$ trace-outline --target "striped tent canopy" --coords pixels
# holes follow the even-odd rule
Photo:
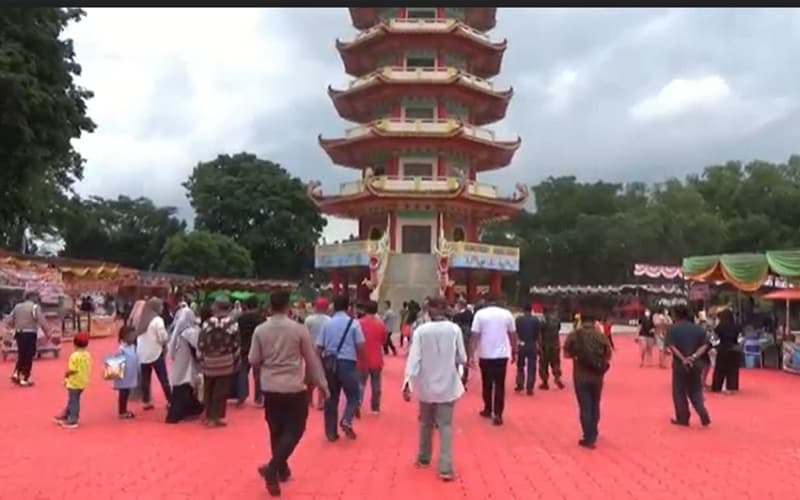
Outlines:
[[[782,250],[780,251],[768,251],[764,253],[750,253],[687,257],[683,259],[682,269],[685,277],[691,280],[705,282],[715,282],[724,281],[745,292],[754,292],[769,282],[771,277],[779,277],[790,281],[800,279],[800,250]]]
[[[685,296],[686,292],[682,286],[674,284],[624,284],[620,285],[566,285],[532,286],[529,290],[531,294],[536,295],[614,295],[639,291],[656,295],[669,296]]]
[[[670,280],[683,278],[683,271],[681,267],[676,266],[655,265],[638,263],[634,265],[634,276],[639,277],[645,277],[653,279],[668,279]]]

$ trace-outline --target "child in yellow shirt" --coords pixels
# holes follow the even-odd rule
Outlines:
[[[91,356],[87,349],[89,341],[89,334],[81,332],[75,335],[74,342],[75,349],[70,355],[64,381],[68,394],[67,405],[61,414],[53,420],[66,429],[73,429],[78,427],[80,408],[80,400],[82,392],[88,386],[91,374]]]

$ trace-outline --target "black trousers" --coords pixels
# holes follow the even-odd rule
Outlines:
[[[206,419],[212,421],[224,419],[226,415],[227,401],[233,377],[233,375],[224,375],[222,376],[204,376],[204,400],[206,411]]]
[[[121,415],[125,414],[128,410],[127,406],[131,391],[130,389],[118,389],[118,414]]]
[[[309,405],[309,391],[300,391],[302,392],[289,393],[264,392],[265,414],[265,419],[268,424],[271,450],[271,459],[268,465],[269,473],[274,474],[288,470],[288,460],[305,432]]]
[[[30,378],[34,359],[37,352],[37,332],[23,331],[17,331],[15,334],[15,339],[17,346],[17,357],[15,365],[15,371],[18,375],[20,380],[26,380]]]
[[[683,367],[672,366],[672,394],[675,411],[675,419],[679,422],[687,425],[690,419],[689,403],[691,403],[702,422],[709,422],[709,415],[704,403],[702,383],[702,366],[696,366],[688,370]]]
[[[537,354],[535,348],[524,348],[519,351],[517,358],[516,383],[516,388],[520,390],[524,387],[528,391],[533,392],[536,372]]]
[[[597,440],[598,434],[598,426],[600,418],[600,403],[603,385],[602,381],[574,381],[574,388],[579,408],[579,417],[583,435],[583,440],[589,443],[593,443]]]
[[[711,391],[718,392],[723,389],[723,383],[727,390],[734,391],[739,391],[739,375],[741,360],[741,352],[729,349],[718,350],[717,356],[712,378],[712,384]]]
[[[505,397],[505,382],[508,358],[498,358],[496,359],[479,359],[479,367],[481,372],[482,386],[482,392],[484,407],[484,411],[499,417],[503,416]]]
[[[142,395],[142,402],[148,405],[151,401],[151,395],[152,372],[155,371],[158,380],[160,384],[167,402],[171,402],[171,392],[167,372],[165,357],[163,352],[158,359],[152,363],[144,363],[140,364],[141,372],[140,386]]]
[[[204,410],[204,406],[197,398],[195,391],[191,384],[187,383],[176,386],[172,388],[172,401],[167,414],[166,423],[178,423],[184,419],[202,414]]]
[[[383,346],[383,353],[386,355],[391,351],[393,355],[397,355],[397,350],[393,343],[392,338],[392,334],[390,331],[388,334],[387,332],[386,340]]]

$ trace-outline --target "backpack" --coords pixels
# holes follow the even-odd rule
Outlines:
[[[594,374],[602,376],[609,370],[610,364],[606,357],[606,349],[602,342],[601,337],[593,338],[592,334],[583,330],[576,332],[573,348],[575,360],[583,367]]]

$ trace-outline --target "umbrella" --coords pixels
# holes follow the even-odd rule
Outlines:
[[[784,300],[786,303],[786,313],[784,337],[791,332],[790,323],[790,303],[793,301],[800,301],[800,289],[792,288],[794,289],[783,289],[772,292],[765,295],[762,298],[766,300]]]

